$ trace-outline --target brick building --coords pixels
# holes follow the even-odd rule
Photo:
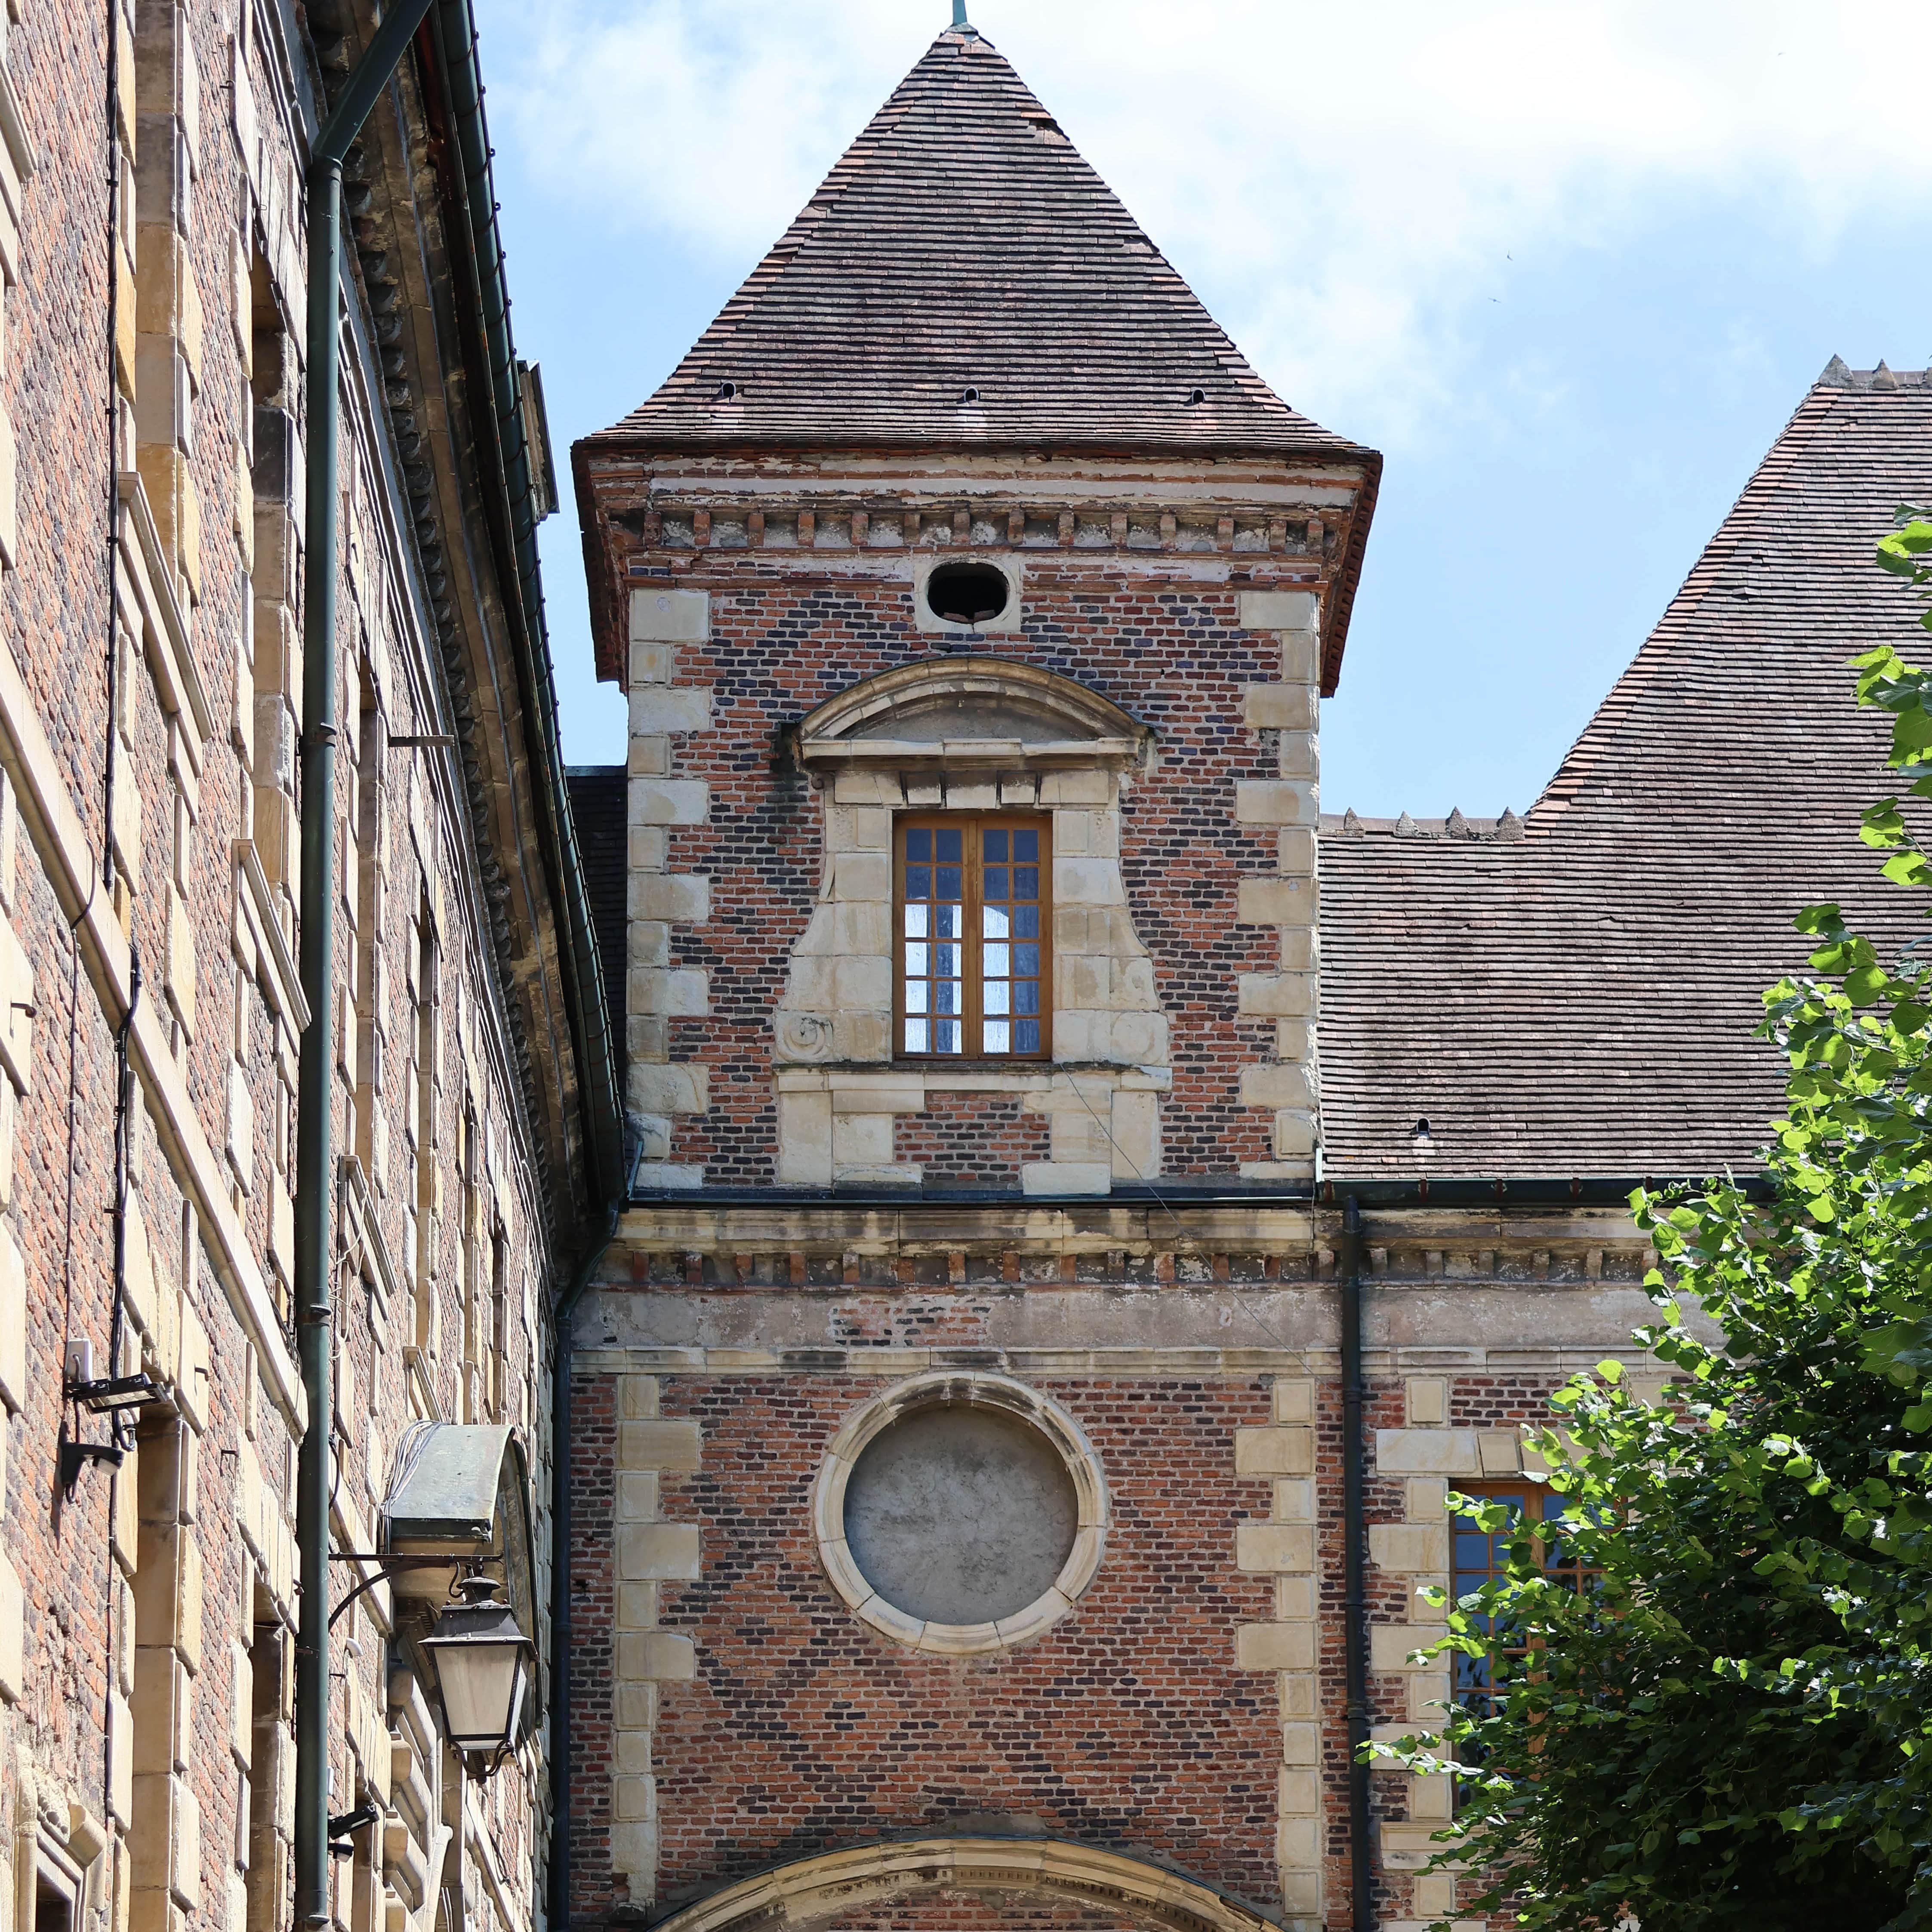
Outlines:
[[[321,126],[376,28],[364,0],[14,0],[0,24],[0,1922],[26,1932],[276,1932],[290,1924],[298,1785],[340,1845],[317,1916],[362,1932],[531,1927],[548,1826],[539,1686],[494,1778],[461,1775],[418,1648],[456,1570],[472,1560],[506,1591],[520,1626],[546,1642],[549,1306],[618,1172],[616,1096],[556,747],[531,531],[551,496],[538,381],[512,349],[466,0],[431,4],[344,160],[344,304],[310,332],[309,166]],[[338,547],[316,545],[310,459],[339,397]],[[331,1582],[306,1607],[330,1641],[298,1643],[305,1548]],[[304,836],[326,826],[334,842],[318,890],[303,890]],[[333,1316],[302,1314],[304,1226]],[[334,582],[335,627],[318,631],[304,580]],[[304,1442],[322,1508],[297,1507]],[[334,759],[334,817],[313,774]],[[299,1685],[321,1700],[298,1730]]]
[[[1319,813],[1318,710],[1336,690],[1380,463],[1273,395],[994,49],[968,28],[937,40],[664,386],[574,452],[602,674],[628,695],[628,766],[576,773],[637,1153],[628,1208],[573,1325],[570,1900],[584,1922],[919,1927],[1413,1928],[1455,1909],[1454,1882],[1414,1876],[1451,1802],[1442,1783],[1351,1769],[1352,1739],[1425,1724],[1448,1679],[1407,1661],[1432,1633],[1415,1589],[1449,1573],[1448,1485],[1525,1496],[1520,1427],[1573,1369],[1629,1348],[1646,1257],[1624,1203],[1634,1180],[1748,1162],[1779,1091],[1776,1061],[1749,1038],[1760,988],[1802,959],[1790,920],[1810,900],[1882,904],[1855,831],[1881,741],[1851,710],[1842,662],[1900,620],[1869,544],[1932,466],[1932,393],[1922,380],[1828,369],[1550,787],[1522,818],[1373,824]]]

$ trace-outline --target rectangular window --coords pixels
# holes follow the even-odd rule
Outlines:
[[[1051,825],[1043,818],[951,814],[901,819],[897,826],[896,916],[899,947],[896,1022],[899,1052],[904,1055],[1043,1059],[1049,1052]]]
[[[1517,1518],[1540,1526],[1538,1542],[1544,1571],[1567,1589],[1588,1588],[1600,1573],[1582,1566],[1562,1534],[1563,1519],[1572,1506],[1568,1498],[1541,1484],[1518,1483],[1458,1485],[1460,1492],[1484,1504],[1504,1503]],[[1508,1531],[1486,1533],[1474,1517],[1458,1513],[1452,1524],[1452,1597],[1459,1601],[1506,1573]],[[1477,1717],[1487,1715],[1496,1694],[1490,1658],[1459,1656],[1455,1659],[1454,1698]],[[1528,1654],[1527,1642],[1514,1642],[1504,1626],[1499,1652],[1512,1671]],[[1486,1628],[1494,1628],[1496,1619],[1483,1619]]]

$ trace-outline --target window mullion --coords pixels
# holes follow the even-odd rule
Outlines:
[[[967,931],[962,934],[961,959],[964,981],[964,1000],[967,1055],[975,1059],[983,1057],[983,1028],[981,951],[983,921],[982,910],[982,855],[981,820],[972,816],[964,821],[967,850],[962,922]]]

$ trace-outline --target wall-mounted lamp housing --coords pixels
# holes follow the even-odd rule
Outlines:
[[[496,1597],[495,1584],[487,1576],[472,1574],[456,1586],[461,1600],[444,1610],[433,1630],[418,1646],[434,1676],[434,1691],[442,1706],[446,1736],[457,1750],[484,1761],[483,1777],[493,1772],[516,1744],[532,1678],[536,1646],[518,1626],[510,1604]]]

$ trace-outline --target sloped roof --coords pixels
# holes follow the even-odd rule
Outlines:
[[[1887,885],[1856,832],[1862,807],[1895,789],[1882,767],[1886,722],[1854,708],[1846,658],[1888,640],[1911,656],[1916,605],[1871,560],[1898,504],[1932,497],[1932,389],[1924,376],[1850,373],[1835,359],[1789,423],[1659,623],[1525,819],[1504,823],[1323,821],[1321,1040],[1326,1169],[1330,1176],[1664,1174],[1749,1168],[1781,1100],[1783,1065],[1771,1048],[1751,1038],[1765,987],[1802,965],[1808,948],[1790,923],[1803,905],[1835,899],[1883,946],[1922,932],[1917,897]],[[1435,1148],[1424,1166],[1411,1138],[1417,1118],[1427,1118]]]
[[[989,41],[972,33],[946,32],[935,41],[828,176],[803,211],[655,395],[592,442],[645,441],[653,446],[764,443],[1097,446],[1372,457],[1291,409],[1273,392]]]

